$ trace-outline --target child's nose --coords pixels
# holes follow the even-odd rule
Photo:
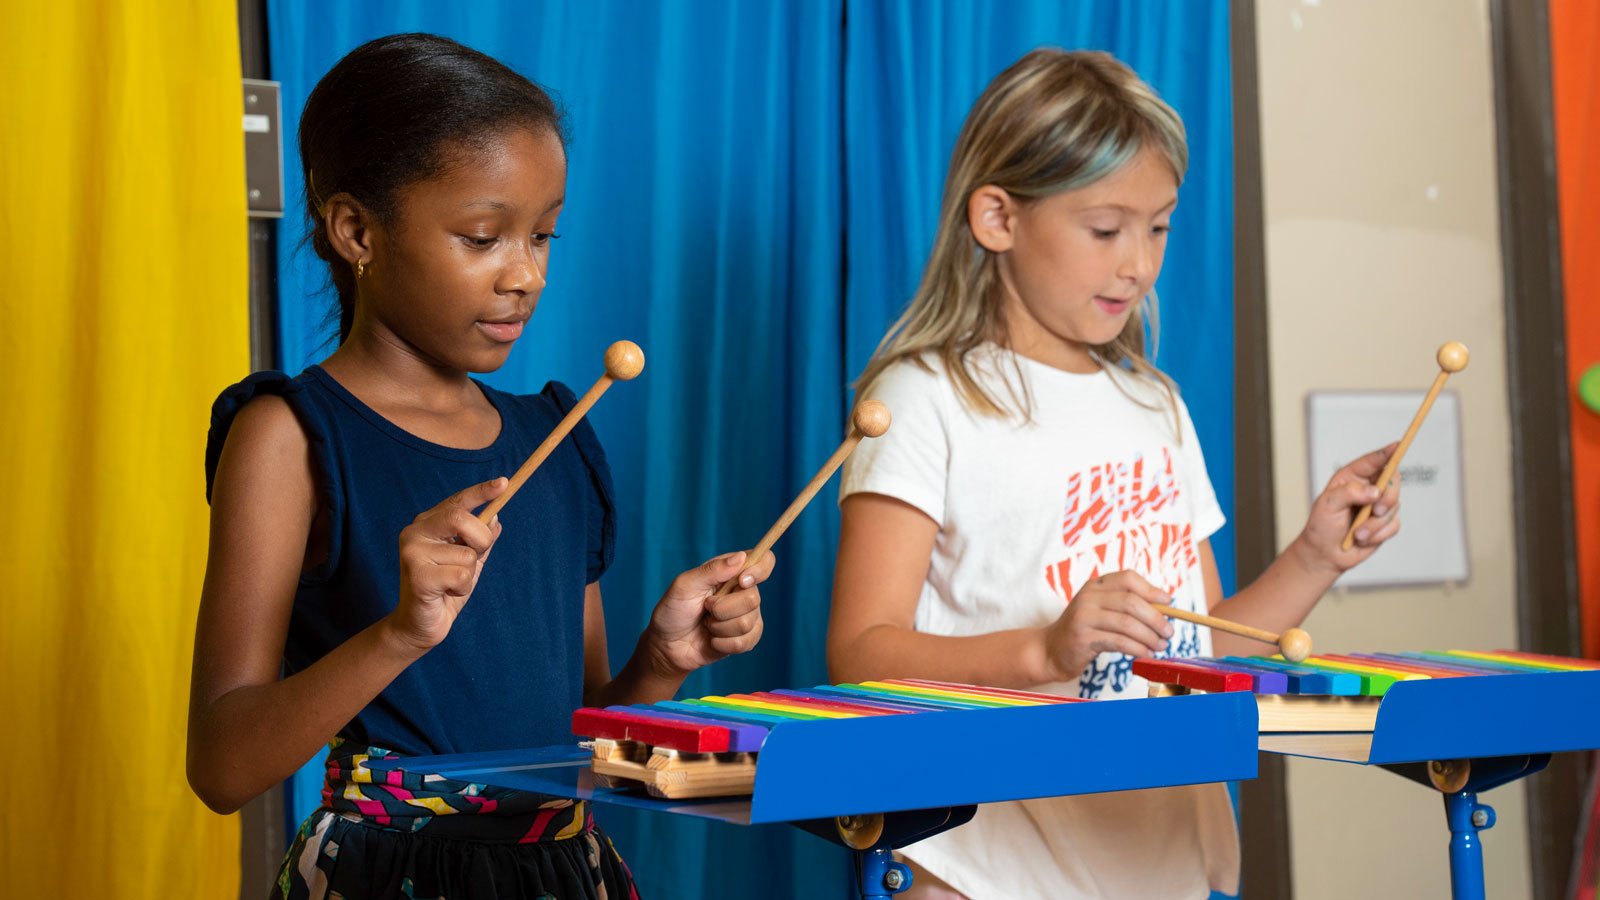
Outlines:
[[[542,262],[538,251],[530,247],[523,247],[513,252],[501,272],[496,287],[499,292],[538,293],[546,284]]]
[[[1131,242],[1130,248],[1123,261],[1122,274],[1125,278],[1141,283],[1146,283],[1153,280],[1156,263],[1156,252],[1150,241],[1142,238]]]

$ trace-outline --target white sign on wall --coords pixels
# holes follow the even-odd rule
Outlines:
[[[1368,587],[1466,581],[1469,576],[1463,491],[1459,396],[1452,391],[1441,392],[1401,462],[1400,532],[1363,563],[1341,576],[1335,587]],[[1308,439],[1312,499],[1318,495],[1335,472],[1361,455],[1401,439],[1425,396],[1423,391],[1387,391],[1383,392],[1311,392],[1307,402]]]

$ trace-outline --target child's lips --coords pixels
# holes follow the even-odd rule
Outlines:
[[[1095,296],[1095,302],[1102,310],[1108,314],[1115,315],[1123,313],[1133,301],[1101,296]]]
[[[511,321],[490,321],[480,320],[475,324],[492,339],[499,342],[508,343],[512,342],[519,338],[526,322],[525,318]]]

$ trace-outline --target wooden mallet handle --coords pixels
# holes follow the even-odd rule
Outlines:
[[[533,452],[510,479],[506,491],[486,505],[477,517],[487,525],[569,433],[614,381],[628,381],[639,375],[644,366],[644,356],[637,344],[625,340],[613,343],[607,350],[604,357],[605,372],[561,420],[556,427]]]
[[[719,588],[716,595],[724,595],[736,589],[743,574],[756,566],[814,496],[842,464],[864,437],[878,437],[889,429],[892,417],[887,406],[877,400],[868,400],[859,404],[852,415],[852,427],[848,435],[828,460],[750,552],[739,574]]]
[[[1380,473],[1376,486],[1381,494],[1389,484],[1403,457],[1419,430],[1422,423],[1450,374],[1460,371],[1467,366],[1469,359],[1468,349],[1460,342],[1448,342],[1440,347],[1435,358],[1441,370],[1436,376],[1421,405],[1391,457]],[[1356,530],[1371,517],[1372,503],[1360,508],[1342,541],[1341,546],[1343,550],[1351,550]]]
[[[1281,635],[1231,621],[1203,614],[1186,611],[1166,604],[1152,603],[1155,609],[1165,615],[1247,638],[1278,646],[1284,657],[1291,662],[1301,662],[1310,655],[1312,645],[1310,635],[1302,629],[1292,628],[1285,630]]]

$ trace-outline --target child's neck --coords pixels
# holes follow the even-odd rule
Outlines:
[[[1043,365],[1073,374],[1095,374],[1101,370],[1101,365],[1091,352],[1091,345],[1075,340],[1052,331],[1036,318],[1022,300],[1009,272],[1002,268],[1000,275],[1002,296],[1001,305],[1001,321],[1009,348],[1018,355]]]
[[[1018,355],[1043,365],[1073,374],[1095,374],[1101,370],[1101,365],[1091,353],[1089,345],[1068,340],[1048,332],[1034,323],[1029,322],[1033,327],[1008,327],[1007,336],[1010,349]]]
[[[492,444],[502,427],[498,412],[465,372],[447,369],[429,361],[394,336],[375,335],[364,330],[354,330],[341,346],[320,365],[325,372],[355,397],[401,429],[436,444],[473,450]]]

